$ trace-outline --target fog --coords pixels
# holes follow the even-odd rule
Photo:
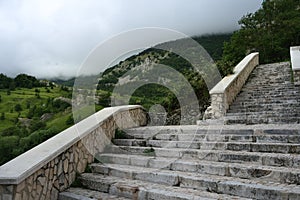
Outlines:
[[[160,27],[175,30],[191,36],[213,33],[220,33],[230,32],[238,29],[238,20],[247,13],[254,12],[260,7],[262,0],[158,0],[88,0],[84,1],[78,0],[53,0],[49,1],[33,0],[9,0],[11,1],[0,0],[0,72],[13,77],[17,74],[22,73],[30,74],[40,78],[63,77],[70,77],[75,75],[81,64],[91,51],[102,42],[121,32],[137,28],[150,27]]]

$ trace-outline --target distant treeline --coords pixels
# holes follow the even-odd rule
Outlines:
[[[20,74],[15,77],[16,78],[11,78],[1,73],[0,76],[0,89],[8,89],[12,90],[18,87],[21,88],[28,88],[30,89],[36,87],[42,87],[48,85],[44,82],[39,81],[36,77],[24,74]]]

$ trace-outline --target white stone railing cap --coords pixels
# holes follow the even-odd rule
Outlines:
[[[43,166],[65,151],[80,140],[82,138],[98,127],[102,123],[107,119],[117,113],[124,111],[133,109],[142,108],[141,106],[132,105],[123,106],[111,107],[105,108],[98,112],[81,121],[73,126],[61,132],[55,136],[35,147],[22,154],[16,158],[1,166],[0,167],[0,184],[17,184],[19,183],[31,175]]]
[[[290,52],[292,67],[293,71],[300,71],[300,46],[293,46],[295,47],[290,47]]]
[[[256,53],[252,53],[246,56],[233,70],[234,74],[229,75],[223,78],[215,87],[211,89],[209,93],[212,94],[220,94],[225,92],[226,90],[239,75],[245,68],[250,61],[255,57],[259,55],[259,53],[255,52]]]

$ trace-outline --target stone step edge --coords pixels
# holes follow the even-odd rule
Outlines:
[[[119,160],[103,156],[101,161],[106,160],[106,162],[98,163],[94,163],[90,165],[91,168],[94,173],[99,173],[98,167],[103,166],[112,168],[116,166],[124,166],[125,168],[136,167],[140,167],[154,171],[160,169],[166,170],[192,173],[207,175],[214,175],[226,177],[231,177],[243,179],[255,179],[259,178],[261,180],[271,180],[274,182],[282,184],[299,184],[300,182],[299,175],[300,177],[300,170],[283,167],[274,167],[254,165],[255,166],[249,166],[249,164],[229,163],[213,162],[215,161],[207,162],[194,162],[185,160],[176,160],[144,159],[132,158],[129,160],[124,158],[120,158]],[[108,170],[107,170],[106,174],[110,174]]]
[[[277,143],[298,144],[300,143],[300,135],[269,135],[271,134],[265,135],[266,134],[258,135],[253,134],[251,135],[240,135],[218,134],[191,134],[185,133],[187,134],[163,134],[157,135],[154,137],[152,137],[148,135],[143,134],[135,135],[135,139],[126,139],[129,140],[146,140],[153,139],[151,140],[172,141],[181,141],[185,140],[187,141],[188,140],[184,138],[193,138],[197,140],[204,141],[221,141],[225,142],[244,141],[256,143],[269,142]]]
[[[114,145],[131,146],[149,147],[166,148],[182,148],[193,149],[208,150],[212,149],[217,150],[245,151],[256,152],[281,153],[286,154],[300,154],[300,144],[282,143],[264,143],[242,142],[221,142],[199,141],[177,141],[155,140],[135,140],[131,141],[125,140],[120,140],[118,141],[114,140]],[[129,141],[127,143],[123,141]]]
[[[253,163],[250,167],[248,163],[237,163],[227,162],[213,161],[194,159],[179,159],[160,157],[149,156],[137,155],[119,154],[109,153],[103,153],[98,156],[100,163],[98,164],[116,164],[131,165],[135,166],[137,160],[138,161],[139,160],[144,162],[155,161],[161,162],[163,161],[168,163],[171,164],[175,163],[180,164],[186,164],[186,163],[199,165],[197,164],[210,165],[215,166],[220,165],[228,167],[237,168],[244,168],[246,169],[252,167],[256,169],[264,170],[268,170],[282,172],[286,172],[299,173],[300,175],[300,169],[294,168],[283,167],[273,166],[261,165]],[[107,157],[113,158],[115,162],[119,157],[122,161],[122,163],[116,163],[108,162]],[[147,165],[143,164],[143,168],[144,167],[150,166],[147,164]],[[93,163],[90,165],[96,165],[99,163]],[[152,167],[148,167],[150,168],[154,168],[153,165]],[[127,158],[127,161],[123,160]],[[157,167],[161,168],[161,165]],[[102,159],[100,158],[104,158],[104,160]]]
[[[259,164],[267,166],[277,166],[294,168],[298,168],[300,163],[300,155],[296,154],[288,154],[268,153],[256,152],[238,151],[222,150],[224,151],[216,150],[206,150],[175,148],[170,148],[166,149],[153,147],[154,148],[144,147],[134,147],[122,146],[120,147],[116,146],[112,146],[102,153],[110,153],[119,154],[117,153],[125,154],[144,155],[160,157],[177,158],[179,159],[184,158],[196,158],[202,160],[225,162],[227,162],[229,158],[231,162],[237,162],[241,163],[250,162]]]
[[[144,179],[140,182],[146,182],[151,181],[162,186],[168,184],[167,182],[174,187],[186,188],[193,189],[197,189],[204,190],[220,194],[223,194],[239,196],[247,198],[266,199],[285,199],[291,199],[296,196],[300,198],[300,191],[299,186],[294,185],[290,185],[284,184],[276,185],[270,182],[268,186],[266,183],[262,184],[258,181],[251,181],[244,179],[233,178],[229,177],[225,177],[210,175],[196,175],[193,173],[186,173],[178,172],[172,174],[165,172],[160,174],[158,172],[150,174],[146,172],[141,172],[140,174],[136,172],[137,176],[141,177],[127,177],[131,175],[127,175],[126,180],[127,184],[130,180],[135,181],[130,178],[139,179],[139,178]],[[91,176],[97,176],[102,174],[91,174]],[[161,179],[156,182],[153,181],[159,178]],[[233,187],[238,190],[232,190],[232,186]],[[119,182],[120,177],[117,177]],[[113,176],[109,176],[110,179]],[[242,190],[245,193],[241,193]],[[163,184],[158,184],[161,182]]]
[[[199,199],[224,199],[228,200],[235,199],[245,200],[248,198],[241,198],[234,196],[223,194],[219,194],[210,192],[203,190],[197,190],[189,188],[172,187],[170,186],[152,183],[144,181],[134,180],[123,178],[111,176],[105,176],[98,174],[94,174],[86,173],[82,174],[80,179],[82,180],[83,184],[90,188],[90,189],[103,191],[104,190],[108,193],[115,195],[129,198],[134,199],[162,199],[169,200],[178,199],[182,200]]]
[[[59,194],[58,200],[93,200],[97,199],[106,200],[130,200],[130,199],[122,197],[114,196],[116,195],[111,195],[107,193],[100,192],[95,190],[86,189],[82,188],[72,188],[72,187],[60,193]]]
[[[112,140],[113,142],[116,146],[124,141],[128,141],[128,143],[132,143],[137,142],[136,146],[137,144],[141,142],[149,142],[145,145],[150,145],[150,142],[154,142],[171,143],[186,143],[197,144],[201,143],[210,144],[208,145],[214,144],[218,145],[218,144],[241,145],[256,145],[263,146],[261,145],[272,146],[285,146],[296,147],[300,147],[300,144],[292,143],[284,143],[286,142],[278,143],[280,142],[272,143],[273,142],[263,143],[264,142],[259,143],[251,141],[230,141],[226,142],[222,141],[218,141],[216,137],[216,139],[215,141],[216,142],[203,140],[204,141],[182,140],[179,141],[175,140],[168,140],[152,139],[146,140],[148,139],[114,139]],[[131,144],[128,145],[127,144],[123,146],[134,146],[136,144],[130,145]],[[257,136],[250,136],[253,137],[259,137]],[[221,135],[220,135],[221,137],[223,136]]]
[[[181,131],[177,133],[183,133],[186,131],[207,131],[205,132],[212,131],[223,131],[228,132],[232,131],[236,132],[243,131],[254,132],[254,130],[260,130],[260,132],[273,131],[282,131],[280,132],[287,131],[298,131],[299,134],[300,132],[300,125],[297,127],[293,128],[286,124],[282,124],[284,125],[268,125],[267,127],[264,125],[258,125],[246,126],[246,125],[235,128],[235,126],[221,125],[214,125],[202,127],[200,127],[196,125],[187,125],[159,126],[150,126],[140,127],[127,129],[123,130],[127,133],[147,133],[152,132],[157,133],[158,129],[160,131]]]

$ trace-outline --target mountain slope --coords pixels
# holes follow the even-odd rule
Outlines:
[[[155,78],[162,76],[162,74],[170,73],[169,78],[165,81],[172,81],[177,74],[169,71],[173,69],[184,77],[189,83],[198,100],[201,114],[205,110],[209,103],[209,93],[205,82],[203,78],[198,72],[194,70],[192,66],[189,62],[178,55],[169,51],[162,50],[161,47],[170,47],[171,50],[176,42],[184,52],[186,54],[191,55],[195,53],[197,47],[191,46],[186,46],[185,39],[160,44],[146,50],[136,55],[134,55],[114,66],[104,71],[98,83],[98,90],[107,92],[99,99],[107,98],[105,102],[109,101],[110,94],[117,88],[125,93],[132,89],[136,89],[131,96],[129,103],[132,104],[142,104],[146,109],[150,109],[153,105],[158,104],[162,105],[168,114],[167,124],[178,124],[180,117],[180,100],[177,96],[182,96],[181,94],[176,96],[173,91],[168,88],[163,84],[159,84]],[[215,60],[221,59],[223,43],[229,40],[231,35],[229,34],[222,34],[220,35],[210,35],[192,38],[197,42],[200,43],[212,58]],[[174,86],[179,92],[183,93],[187,90],[180,84]],[[170,68],[170,70],[164,72],[157,68],[163,68],[164,65]],[[140,87],[135,88],[138,84]]]

